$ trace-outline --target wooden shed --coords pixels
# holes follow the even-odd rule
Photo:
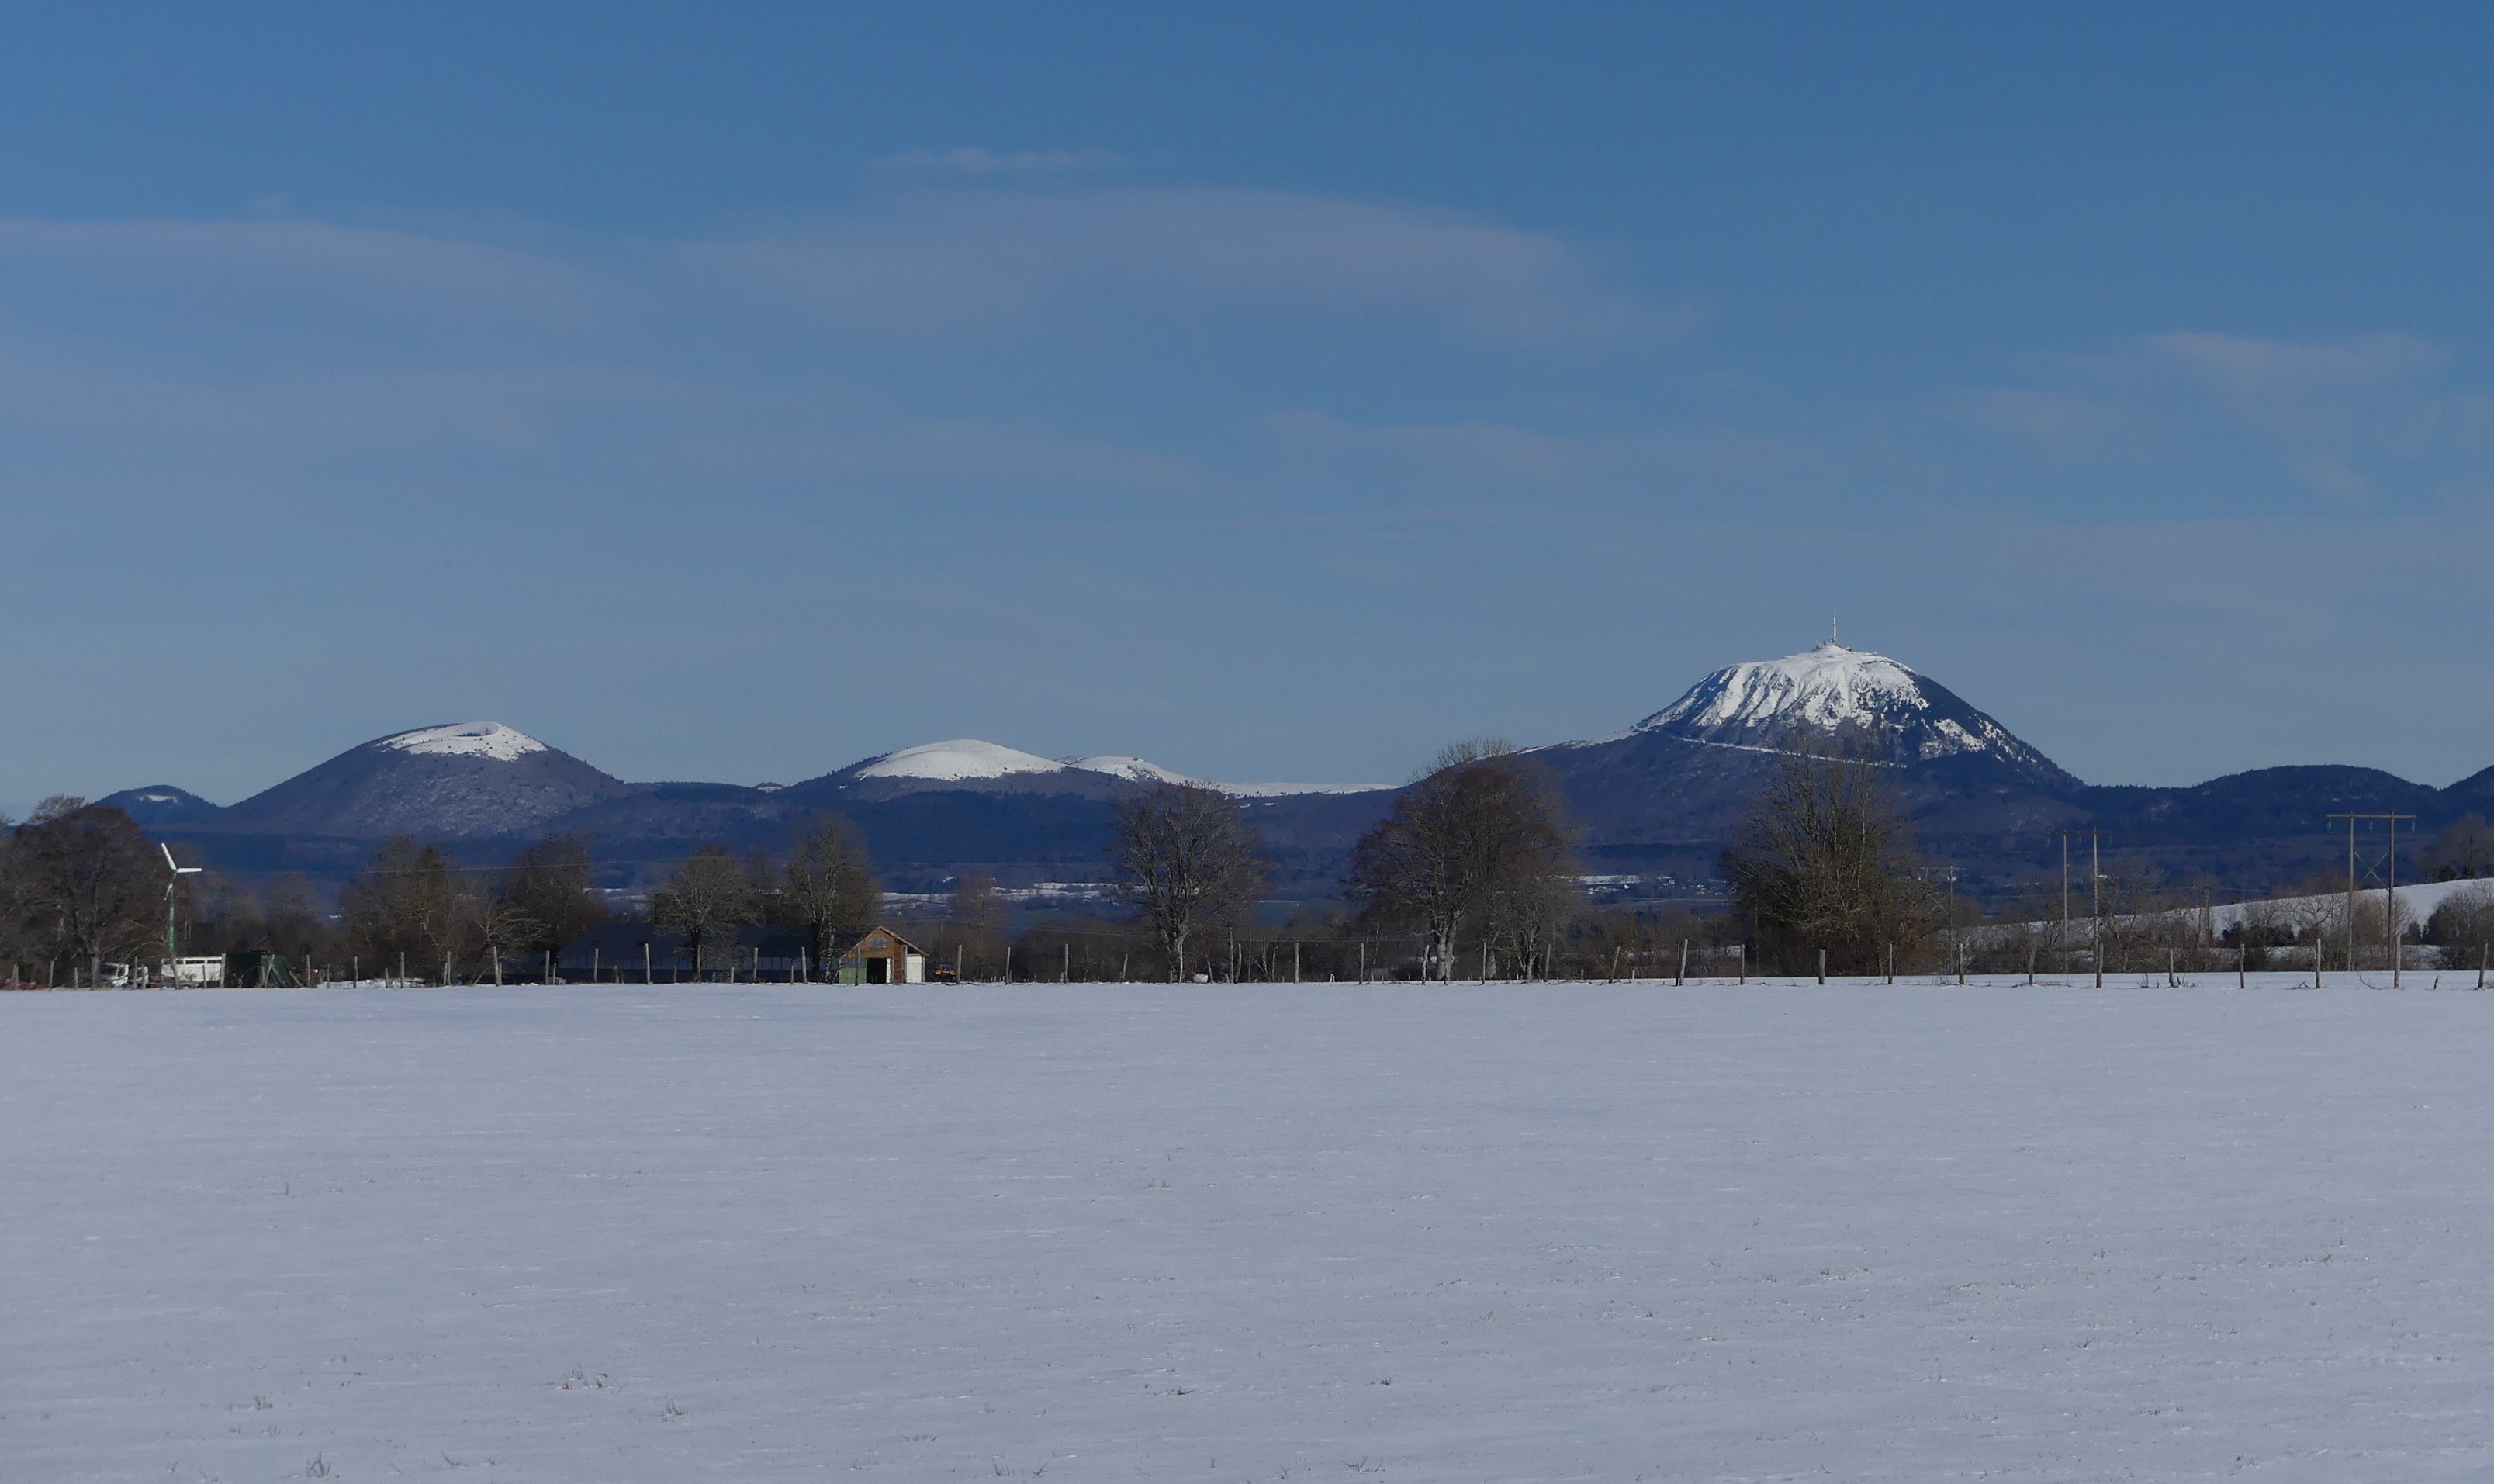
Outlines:
[[[888,926],[879,925],[860,936],[841,953],[837,961],[838,979],[841,984],[925,984],[927,958],[924,951]]]

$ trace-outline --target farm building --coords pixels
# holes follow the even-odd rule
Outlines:
[[[845,984],[925,984],[927,959],[924,951],[888,926],[880,925],[858,937],[837,958],[839,982]]]

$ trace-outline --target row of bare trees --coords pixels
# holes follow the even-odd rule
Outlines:
[[[105,961],[153,962],[163,952],[166,893],[175,891],[185,952],[273,951],[327,970],[459,981],[534,963],[608,915],[585,839],[559,835],[532,844],[502,868],[469,869],[439,845],[405,836],[382,841],[346,883],[331,915],[301,877],[279,877],[256,890],[214,876],[175,883],[146,836],[121,812],[56,799],[7,836],[0,870],[0,951],[90,980]],[[1448,747],[1356,844],[1349,887],[1350,914],[1288,924],[1292,978],[1529,977],[1652,959],[1652,951],[1597,944],[1588,952],[1566,816],[1555,787],[1531,760],[1501,742]],[[1261,842],[1239,800],[1207,788],[1166,784],[1119,804],[1110,864],[1116,898],[1133,916],[1124,924],[1043,926],[1016,941],[992,881],[972,872],[958,885],[942,926],[965,967],[1021,974],[1068,973],[1077,941],[1092,972],[1143,966],[1175,979],[1277,978],[1284,928],[1258,923],[1256,907],[1268,876]],[[724,964],[741,926],[803,927],[819,964],[843,936],[872,924],[882,898],[863,847],[841,818],[815,821],[781,861],[708,846],[675,864],[649,898],[651,921],[683,932],[697,965]]]
[[[1476,952],[1480,975],[1545,969],[1580,905],[1564,808],[1557,790],[1538,767],[1507,743],[1491,741],[1456,744],[1441,754],[1355,845],[1347,892],[1362,945],[1417,943],[1417,977],[1448,979]],[[1118,803],[1110,862],[1113,894],[1148,935],[1161,970],[1173,980],[1237,978],[1241,943],[1270,975],[1269,952],[1259,961],[1255,945],[1281,942],[1256,923],[1256,905],[1269,875],[1261,841],[1239,800],[1212,788],[1163,783]],[[1306,977],[1306,932],[1293,938],[1293,977]],[[1099,936],[1062,933],[1062,972],[1068,974],[1076,936]],[[1206,939],[1220,942],[1218,954],[1201,950]],[[1328,962],[1326,978],[1348,966]],[[1115,956],[1130,966],[1131,949]]]
[[[650,897],[650,921],[682,933],[697,973],[733,966],[737,929],[753,924],[805,930],[808,963],[827,969],[841,941],[871,926],[880,914],[882,893],[863,845],[845,818],[828,814],[815,820],[800,833],[784,863],[766,855],[740,857],[720,844],[702,848],[674,866]]]
[[[2352,921],[2325,880],[2304,902],[2254,903],[2220,932],[2207,906],[2115,869],[2102,917],[2063,925],[2038,901],[1986,924],[1920,856],[1885,762],[1826,739],[1784,750],[1721,857],[1735,911],[1712,916],[1588,911],[1580,895],[1566,811],[1555,784],[1531,757],[1497,740],[1457,744],[1436,758],[1355,845],[1342,909],[1303,912],[1286,924],[1259,920],[1269,866],[1246,804],[1213,788],[1158,784],[1118,803],[1109,864],[1122,922],[1059,917],[1018,933],[992,879],[964,872],[943,911],[912,926],[967,978],[1163,978],[1210,982],[1634,976],[1714,971],[1856,976],[1936,967],[2068,970],[2082,959],[2124,972],[2358,957],[2388,939],[2378,897],[2360,899]],[[169,893],[186,954],[261,949],[329,968],[456,981],[535,963],[609,915],[586,839],[556,835],[530,845],[501,868],[469,869],[439,846],[404,836],[382,842],[346,884],[333,914],[300,876],[248,886],[212,874],[174,881],[158,850],[122,812],[57,798],[0,837],[0,955],[12,980],[91,984],[106,962],[152,963],[163,953]],[[674,864],[648,898],[651,922],[680,931],[700,969],[727,967],[745,925],[802,930],[816,966],[881,916],[883,896],[863,844],[843,818],[826,815],[802,829],[783,859],[706,846]],[[2399,924],[2398,941],[2432,944],[2456,967],[2494,957],[2494,892],[2454,896],[2428,922]],[[2482,826],[2462,820],[2433,843],[2437,873],[2480,869]]]
[[[454,980],[464,977],[499,976],[507,962],[538,960],[589,926],[607,919],[607,909],[595,887],[588,840],[557,834],[526,847],[503,868],[481,871],[464,868],[440,846],[404,835],[380,842],[346,885],[340,897],[340,940],[331,952],[361,971]]]
[[[589,840],[566,834],[529,844],[502,867],[469,868],[439,844],[402,835],[380,842],[339,891],[333,912],[301,875],[279,875],[255,885],[214,872],[175,877],[160,848],[122,811],[62,797],[46,801],[22,826],[0,821],[0,983],[92,984],[105,981],[108,964],[137,966],[122,978],[151,976],[167,952],[168,910],[175,955],[266,954],[291,977],[359,974],[447,981],[499,977],[505,967],[534,975],[547,956],[612,913],[595,881]],[[873,924],[882,896],[864,849],[844,820],[831,815],[803,830],[785,860],[705,849],[677,863],[652,895],[653,921],[682,930],[704,962],[725,954],[737,928],[749,924],[804,929],[818,963],[837,939]]]
[[[350,882],[340,902],[346,951],[365,967],[447,981],[501,976],[506,963],[528,968],[613,915],[594,883],[588,841],[556,835],[525,849],[504,868],[464,871],[438,846],[404,837],[383,842]],[[835,943],[872,924],[882,896],[864,848],[844,819],[826,815],[802,830],[784,861],[766,853],[739,856],[723,845],[704,846],[672,865],[649,896],[649,921],[682,933],[697,978],[738,962],[738,930],[752,925],[804,930],[814,965],[826,965]]]

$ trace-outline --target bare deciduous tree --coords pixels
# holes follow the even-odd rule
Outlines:
[[[1854,752],[1835,753],[1806,742],[1783,750],[1770,778],[1737,827],[1721,865],[1763,964],[1783,973],[1811,973],[1822,949],[1834,973],[1864,974],[1880,971],[1892,947],[1901,962],[1916,960],[1945,917],[1943,898],[1919,862],[1907,823],[1882,764]]]
[[[1173,981],[1187,978],[1186,954],[1190,938],[1206,927],[1243,924],[1267,877],[1260,840],[1236,798],[1200,785],[1160,783],[1119,802],[1113,814],[1115,836],[1110,851],[1114,895],[1148,924],[1168,955]]]
[[[92,984],[103,960],[148,962],[161,954],[165,893],[169,879],[153,845],[125,812],[65,796],[43,801],[27,823],[14,830],[8,853],[7,906],[22,936],[50,956],[66,960]]]
[[[1494,739],[1447,747],[1355,846],[1347,889],[1366,925],[1418,929],[1424,940],[1423,975],[1451,980],[1465,935],[1513,954],[1518,968],[1528,971],[1576,910],[1579,895],[1569,871],[1567,832],[1562,801],[1540,772],[1507,743]]]
[[[311,884],[300,875],[283,874],[271,878],[257,892],[247,884],[212,870],[183,879],[180,919],[186,954],[213,954],[258,951],[274,952],[294,964],[308,965],[319,961],[342,965],[348,952]]]
[[[438,971],[445,981],[456,977],[457,958],[474,940],[474,928],[483,898],[475,884],[441,848],[405,835],[388,838],[372,852],[341,895],[351,953],[388,973],[401,962],[428,974]]]
[[[955,954],[955,961],[964,975],[976,979],[1002,972],[1006,961],[1008,907],[989,872],[973,869],[958,875],[938,929]]]
[[[546,926],[506,896],[480,893],[475,895],[472,924],[481,951],[497,984],[502,984],[504,957],[524,954],[546,936]]]
[[[2418,864],[2431,880],[2442,881],[2494,875],[2494,830],[2483,817],[2471,813],[2446,826],[2419,855]]]
[[[527,924],[530,930],[504,938],[505,951],[541,952],[561,949],[585,930],[609,920],[609,912],[596,891],[589,841],[575,834],[550,835],[523,848],[498,877],[492,910],[512,925]]]
[[[1490,893],[1484,922],[1487,941],[1495,954],[1511,962],[1517,975],[1530,979],[1544,974],[1548,960],[1582,909],[1582,893],[1563,855],[1554,855],[1545,866],[1506,870]]]
[[[791,919],[807,930],[812,964],[825,972],[840,939],[870,927],[881,912],[881,892],[865,850],[848,821],[839,815],[826,815],[814,821],[799,838],[782,874],[782,902]]]
[[[2494,887],[2472,884],[2448,895],[2432,913],[2426,931],[2426,940],[2437,946],[2445,968],[2474,969],[2494,961]]]
[[[751,888],[744,863],[723,845],[707,846],[678,863],[652,897],[652,921],[684,932],[697,978],[711,957],[726,962],[735,929],[752,919]]]

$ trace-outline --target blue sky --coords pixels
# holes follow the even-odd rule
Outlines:
[[[2494,763],[2484,611],[2494,557],[2494,385],[2487,14],[2455,8],[1372,6],[633,7],[89,7],[15,22],[0,82],[0,541],[12,555],[0,799],[170,781],[229,802],[373,735],[443,720],[502,719],[624,776],[794,780],[899,745],[969,734],[1046,753],[1120,752],[1224,778],[1391,779],[1462,735],[1551,741],[1619,729],[1721,664],[1801,649],[1827,623],[1942,681],[2091,781],[2179,782],[2278,762],[2368,763],[2439,784]]]

